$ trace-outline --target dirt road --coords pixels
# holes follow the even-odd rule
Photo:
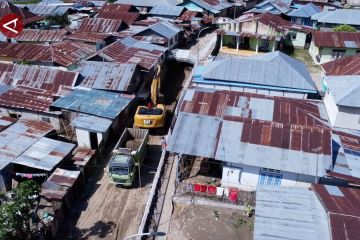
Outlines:
[[[167,128],[162,131],[150,131],[150,135],[147,153],[140,171],[141,175],[141,188],[137,177],[133,187],[129,188],[119,188],[110,183],[107,175],[104,171],[108,162],[109,156],[100,160],[92,179],[86,183],[84,193],[78,204],[72,212],[58,235],[58,239],[98,239],[119,240],[131,235],[137,233],[151,187],[152,182],[160,159],[161,154],[160,137],[167,132]],[[185,65],[174,62],[169,65],[166,78],[167,83],[163,84],[166,90],[164,92],[167,109],[173,109],[178,98],[178,94],[182,88],[182,83],[189,73],[189,69],[185,69]]]

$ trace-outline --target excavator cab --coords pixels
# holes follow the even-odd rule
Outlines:
[[[151,102],[148,103],[147,106],[138,106],[134,118],[134,127],[141,128],[162,128],[165,124],[165,119],[166,113],[164,104],[157,104],[160,87],[160,66],[158,66],[157,71],[151,85]]]

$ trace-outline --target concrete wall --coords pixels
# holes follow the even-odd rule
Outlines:
[[[249,190],[256,188],[258,184],[260,175],[261,168],[257,167],[231,163],[226,163],[223,167],[223,171],[222,175],[221,186],[226,187],[234,187],[242,189]],[[281,186],[292,187],[309,187],[311,183],[315,183],[315,177],[295,173],[280,171],[281,176],[282,175]]]
[[[305,93],[298,93],[282,91],[268,90],[262,89],[250,88],[231,86],[226,86],[207,84],[202,84],[194,83],[193,82],[194,86],[200,87],[209,88],[220,90],[228,90],[242,92],[248,92],[262,94],[273,96],[280,96],[293,98],[300,99],[307,99],[307,94]]]
[[[13,114],[15,114],[21,116],[21,118],[23,118],[35,120],[39,120],[44,121],[49,123],[53,126],[56,131],[62,131],[63,129],[63,127],[60,121],[60,116],[58,115],[52,115],[44,113],[28,112],[23,111],[19,110],[13,110],[5,108],[0,108],[0,115],[9,116],[10,116]]]
[[[90,133],[87,131],[79,129],[76,129],[76,135],[78,146],[81,147],[91,148],[90,137]]]
[[[314,41],[312,41],[310,45],[309,52],[313,59],[315,59],[318,54],[320,58],[320,62],[319,63],[316,59],[315,61],[317,63],[322,64],[333,60],[336,59],[336,58],[332,56],[333,50],[344,50],[346,51],[344,56],[356,55],[357,50],[360,50],[360,48],[358,49],[354,49],[336,48],[319,48],[314,45]]]
[[[299,48],[303,48],[305,47],[306,39],[306,34],[307,33],[301,32],[290,31],[286,39],[285,40],[285,45],[291,46]],[[292,38],[292,36],[295,36],[295,39]]]
[[[338,108],[332,96],[329,92],[330,91],[326,91],[326,93],[324,99],[324,103],[327,113],[329,120],[332,126],[335,124],[338,113]]]

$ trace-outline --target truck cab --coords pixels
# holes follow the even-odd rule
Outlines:
[[[112,183],[121,185],[126,186],[131,186],[133,182],[135,173],[135,167],[134,158],[132,155],[128,154],[124,154],[117,152],[115,153],[114,153],[109,162],[108,169],[109,175],[109,179]],[[117,151],[119,150],[114,150]]]

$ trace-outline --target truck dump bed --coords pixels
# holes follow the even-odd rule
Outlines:
[[[131,149],[131,151],[138,151],[141,146],[145,141],[145,145],[146,144],[148,136],[148,130],[146,129],[142,129],[126,128],[124,131],[115,147],[115,149],[119,149],[124,148]]]

